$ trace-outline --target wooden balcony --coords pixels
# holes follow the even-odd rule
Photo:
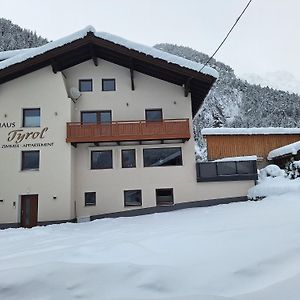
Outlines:
[[[77,122],[73,122],[67,123],[67,136],[66,141],[73,144],[82,143],[116,142],[135,141],[140,141],[161,140],[159,141],[168,140],[180,140],[185,141],[190,139],[189,119],[166,119],[161,121],[114,121],[110,123],[92,124]]]

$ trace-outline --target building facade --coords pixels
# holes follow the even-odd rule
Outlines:
[[[66,38],[6,59],[0,65],[0,227],[24,226],[31,227],[40,224],[97,218],[107,216],[130,215],[187,207],[198,206],[244,199],[248,189],[254,184],[253,180],[214,182],[197,182],[192,123],[192,117],[197,111],[216,78],[216,73],[209,69],[200,72],[200,66],[153,49],[104,34],[98,34],[90,27]]]

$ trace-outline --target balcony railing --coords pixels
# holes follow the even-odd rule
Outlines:
[[[114,121],[109,123],[89,124],[90,123],[73,122],[67,123],[67,136],[66,141],[70,143],[87,143],[110,142],[132,141],[161,140],[186,140],[190,139],[189,119],[166,119],[161,121]]]
[[[248,161],[238,161],[208,162],[201,162],[196,164],[197,182],[225,181],[232,181],[253,180],[257,180],[258,178],[256,160],[252,160]]]

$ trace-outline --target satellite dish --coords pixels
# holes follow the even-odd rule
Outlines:
[[[71,99],[75,101],[75,100],[79,100],[77,99],[81,96],[81,92],[77,89],[79,88],[73,87],[71,87],[69,91],[69,92]]]

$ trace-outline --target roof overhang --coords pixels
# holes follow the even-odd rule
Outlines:
[[[184,87],[183,92],[187,95],[190,91],[192,102],[192,110],[193,116],[196,114],[216,79],[214,76],[202,73],[150,55],[134,50],[97,36],[91,30],[83,37],[31,57],[29,57],[22,61],[17,62],[0,69],[0,84],[4,83],[47,66],[51,65],[54,72],[59,72],[88,60],[92,59],[96,65],[99,58],[142,73],[180,86]]]

